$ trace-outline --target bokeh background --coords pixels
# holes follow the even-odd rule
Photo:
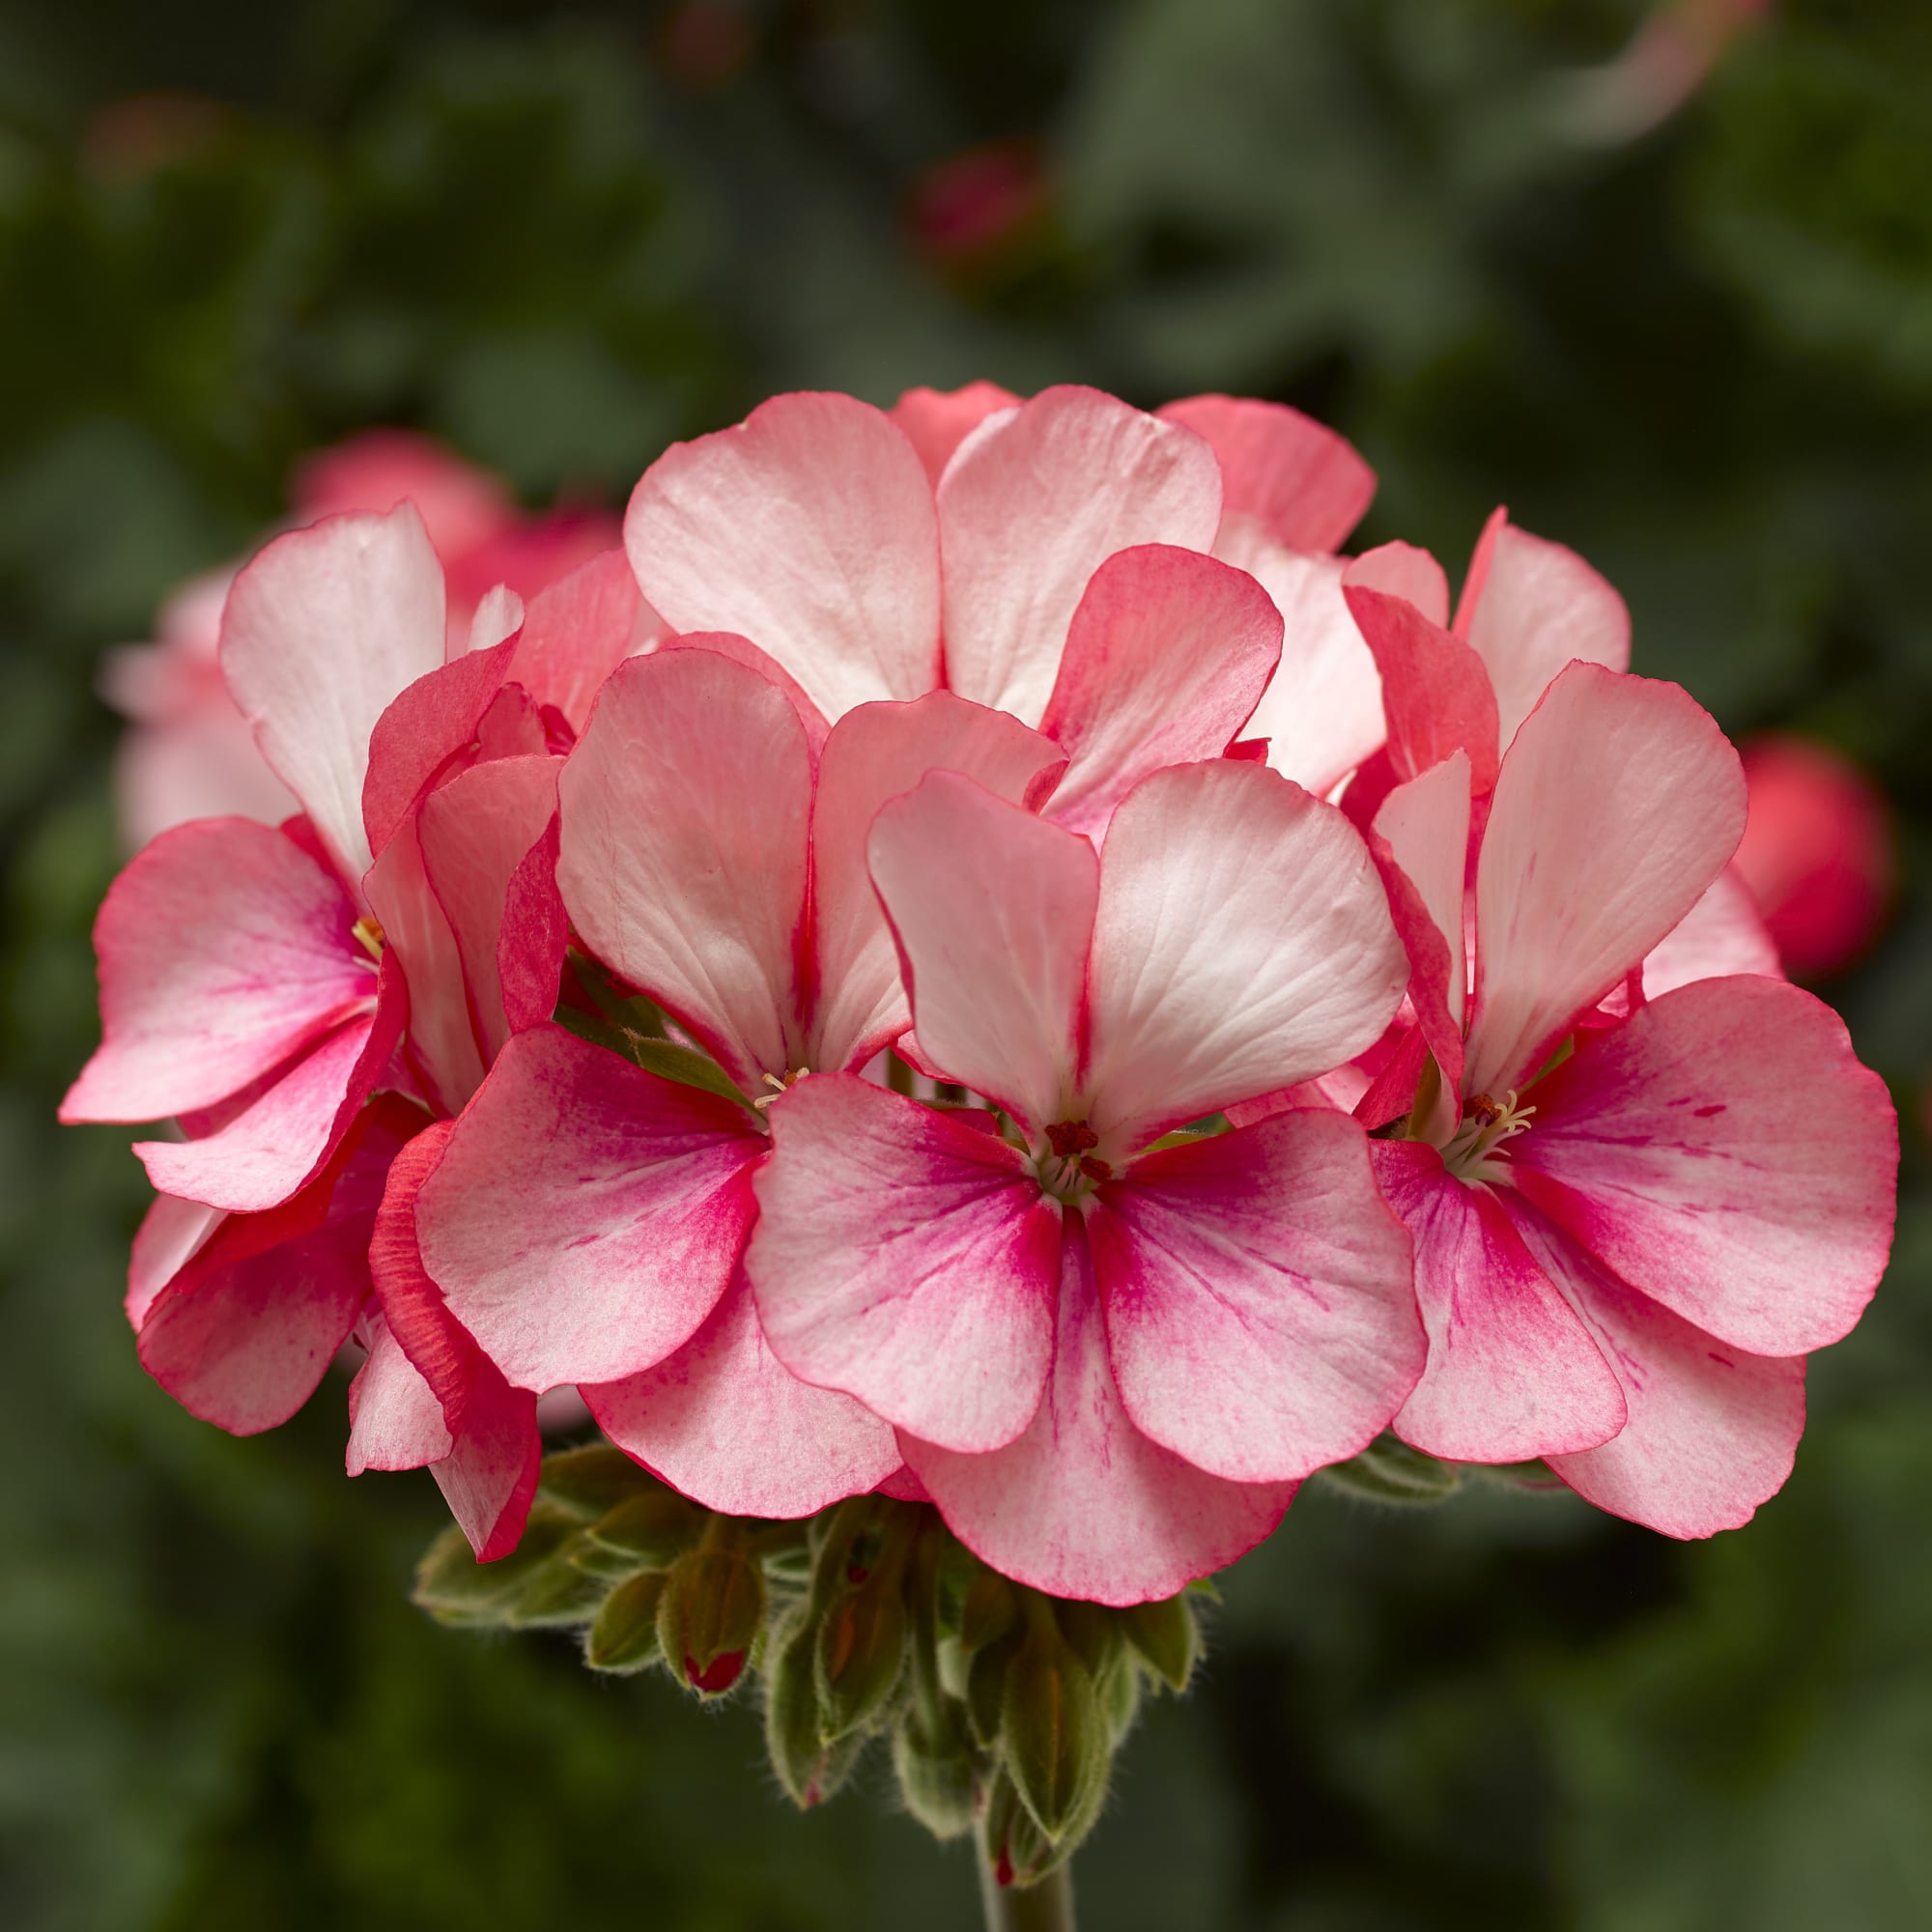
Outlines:
[[[125,1249],[145,1193],[124,1131],[56,1129],[54,1103],[94,1039],[90,916],[119,859],[107,767],[119,724],[93,693],[102,647],[148,635],[166,591],[259,540],[301,454],[374,422],[426,428],[526,499],[615,503],[667,440],[720,425],[777,388],[836,385],[884,403],[911,383],[1090,381],[1144,404],[1208,387],[1282,397],[1332,420],[1382,474],[1365,543],[1403,534],[1459,565],[1493,503],[1597,562],[1634,607],[1637,669],[1686,682],[1735,734],[1797,727],[1861,763],[1892,801],[1903,879],[1878,942],[1825,987],[1900,1099],[1906,1160],[1897,1262],[1861,1328],[1812,1365],[1811,1422],[1793,1481],[1747,1531],[1683,1548],[1559,1499],[1479,1491],[1429,1514],[1377,1514],[1312,1489],[1272,1542],[1228,1576],[1205,1681],[1145,1720],[1079,1874],[1088,1924],[1336,1932],[1472,1926],[1596,1932],[1887,1932],[1932,1923],[1932,1211],[1920,1105],[1932,1054],[1932,11],[1919,0],[1677,0],[1647,31],[1636,0],[713,0],[611,6],[4,0],[0,7],[0,1921],[22,1932],[222,1932],[236,1928],[969,1927],[970,1861],[891,1814],[880,1776],[802,1820],[772,1788],[750,1710],[699,1715],[662,1683],[593,1683],[562,1640],[488,1641],[433,1627],[405,1601],[411,1562],[441,1517],[427,1476],[342,1478],[343,1380],[278,1435],[238,1442],[190,1420],[143,1378],[119,1308]]]

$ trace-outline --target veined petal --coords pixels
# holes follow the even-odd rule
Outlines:
[[[1532,1255],[1589,1327],[1624,1391],[1629,1419],[1616,1436],[1597,1448],[1548,1458],[1553,1472],[1597,1507],[1677,1538],[1695,1539],[1743,1525],[1789,1476],[1804,1419],[1804,1359],[1756,1356],[1726,1346],[1606,1275],[1532,1209],[1511,1200],[1508,1205]]]
[[[1074,614],[1040,729],[1066,753],[1069,764],[1047,808],[1060,823],[1098,836],[1121,800],[1144,778],[1168,765],[1217,757],[1246,724],[1281,656],[1282,619],[1265,590],[1249,575],[1199,553],[1148,544],[1115,554],[1093,574]]]
[[[949,1447],[975,1453],[1011,1441],[1037,1408],[1051,1356],[1061,1222],[1017,1151],[1005,1141],[846,1074],[799,1081],[771,1110],[775,1154],[756,1179],[761,1214],[746,1263],[772,1347],[793,1372],[817,1384],[847,1391],[888,1421]]]
[[[870,870],[897,941],[923,1054],[951,1077],[1004,1106],[1037,1133],[1059,1119],[1072,1093],[1081,1002],[1098,887],[1099,864],[1089,841],[996,797],[974,780],[938,771],[877,813],[868,842]]]
[[[1679,687],[1577,663],[1561,671],[1517,734],[1496,784],[1477,868],[1477,982],[1465,1090],[1500,1093],[1532,1075],[1581,1013],[1602,999],[1679,923],[1720,871],[1743,832],[1747,792],[1737,755],[1711,719]]]
[[[606,551],[531,597],[507,676],[521,684],[540,705],[552,705],[580,736],[586,725],[596,694],[616,665],[659,640],[668,627],[642,597],[623,550]]]
[[[453,1445],[440,1402],[378,1315],[373,1319],[367,1355],[351,1383],[348,1399],[350,1429],[345,1469],[351,1477],[374,1470],[397,1471],[425,1466],[448,1455]]]
[[[1494,784],[1498,761],[1496,703],[1484,664],[1470,647],[1429,619],[1412,603],[1358,582],[1357,572],[1375,562],[1374,553],[1345,577],[1344,595],[1378,668],[1382,683],[1390,757],[1398,780],[1413,779],[1462,748],[1470,758],[1473,790],[1481,796]]]
[[[1053,1368],[1044,1398],[1025,1433],[1006,1447],[981,1455],[963,1455],[900,1435],[905,1458],[956,1535],[984,1561],[1017,1581],[1049,1593],[1119,1605],[1165,1598],[1232,1562],[1272,1531],[1294,1495],[1295,1483],[1238,1484],[1208,1474],[1140,1434],[1122,1407],[1108,1361],[1105,1326],[1082,1223],[1069,1214],[1063,1245]]]
[[[1839,1339],[1853,1327],[1883,1273],[1891,1244],[1897,1155],[1897,1123],[1884,1081],[1858,1063],[1841,1020],[1809,993],[1773,980],[1745,977],[1695,981],[1646,1005],[1621,1026],[1593,1036],[1536,1089],[1537,1122],[1512,1145],[1517,1184],[1596,1259],[1633,1287],[1730,1345],[1762,1355],[1798,1355]]]
[[[1354,1122],[1334,1112],[1301,1108],[1230,1133],[1146,1155],[1120,1183],[1102,1185],[1087,1224],[1120,1400],[1140,1432],[1211,1474],[1245,1483],[1293,1480],[1359,1452],[1386,1426],[1422,1372],[1425,1347],[1412,1294],[1409,1239],[1377,1193],[1366,1136]]]
[[[857,1069],[906,1028],[910,1017],[895,943],[867,868],[867,842],[874,820],[885,803],[913,789],[933,769],[963,774],[1012,804],[1029,804],[1049,786],[1065,762],[1059,747],[1008,716],[943,692],[908,702],[858,706],[837,724],[825,744],[812,809],[812,995],[803,1063],[818,1070]]]
[[[961,441],[989,415],[1016,407],[1022,398],[997,384],[981,380],[949,392],[922,386],[905,390],[888,413],[911,442],[934,486]]]
[[[1017,409],[986,420],[960,445],[939,484],[938,506],[944,567],[944,616],[947,683],[967,697],[1037,723],[1052,690],[1071,619],[1095,569],[1116,551],[1159,542],[1207,553],[1212,546],[1221,512],[1221,475],[1211,448],[1191,431],[1143,413],[1094,389],[1065,386],[1046,389]]]
[[[384,516],[337,516],[274,539],[238,575],[224,612],[220,648],[222,673],[239,707],[250,721],[266,759],[298,798],[346,884],[357,887],[373,857],[362,821],[363,789],[374,727],[395,696],[444,661],[444,575],[414,507],[406,501]]]
[[[465,760],[458,755],[471,749],[500,695],[518,645],[513,641],[498,641],[487,649],[460,656],[406,688],[383,713],[370,737],[368,769],[363,791],[363,814],[370,848],[379,858],[432,784]]]
[[[1091,1125],[1110,1147],[1141,1144],[1172,1126],[1332,1069],[1374,1042],[1395,1011],[1409,972],[1368,848],[1342,815],[1263,766],[1221,761],[1168,769],[1144,781],[1116,812],[1105,842],[1089,980],[1090,1040],[1083,1088],[1092,1097]],[[921,1039],[940,1051],[915,995]]]
[[[1642,967],[1642,991],[1650,999],[1698,980],[1746,974],[1781,980],[1785,977],[1775,943],[1750,893],[1733,867],[1726,867],[1685,916],[1645,957]]]
[[[608,1437],[634,1458],[707,1509],[766,1520],[809,1517],[846,1496],[869,1491],[901,1463],[893,1430],[852,1397],[801,1381],[773,1354],[760,1328],[757,1309],[741,1271],[695,1336],[658,1366],[622,1380],[585,1386],[582,1393]]]
[[[1337,551],[1366,512],[1376,490],[1375,471],[1343,437],[1295,410],[1271,402],[1206,394],[1167,404],[1156,412],[1161,418],[1181,424],[1208,441],[1218,460],[1223,481],[1223,522],[1243,519],[1262,526],[1276,540],[1296,550],[1321,553]]]
[[[647,470],[633,495],[625,522],[625,545],[644,596],[676,631],[740,633],[775,656],[831,720],[860,701],[914,697],[939,684],[940,608],[938,545],[931,486],[914,446],[884,412],[845,395],[792,393],[768,401],[737,427],[673,446]]]
[[[755,672],[708,650],[675,650],[629,661],[611,675],[559,781],[561,835],[557,878],[564,902],[586,945],[602,961],[674,1013],[743,1085],[797,1066],[798,948],[806,905],[811,771],[804,728],[786,696]]]
[[[615,1380],[655,1364],[688,1339],[722,1295],[739,1258],[753,1211],[749,1170],[767,1147],[747,1111],[716,1095],[659,1078],[554,1026],[515,1035],[456,1126],[440,1165],[423,1184],[416,1210],[422,1262],[456,1318],[514,1385],[537,1392],[561,1384]]]
[[[238,1093],[372,1003],[376,985],[366,955],[352,935],[356,909],[338,880],[284,833],[242,818],[226,818],[189,824],[164,834],[133,860],[112,884],[96,922],[103,1039],[61,1105],[61,1120],[140,1122],[200,1109]]]
[[[1506,1463],[1592,1447],[1611,1437],[1624,1424],[1627,1409],[1619,1383],[1588,1331],[1529,1254],[1494,1192],[1449,1177],[1435,1149],[1417,1141],[1378,1141],[1370,1147],[1382,1194],[1410,1229],[1415,1243],[1415,1292],[1428,1336],[1428,1366],[1394,1421],[1402,1439],[1428,1454],[1461,1462]]]

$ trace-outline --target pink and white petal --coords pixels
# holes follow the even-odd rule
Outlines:
[[[923,1485],[908,1465],[902,1463],[875,1486],[876,1492],[901,1501],[923,1503],[930,1503],[932,1499]]]
[[[539,1479],[544,1445],[536,1417],[537,1399],[527,1391],[512,1388],[498,1377],[476,1393],[448,1456],[429,1466],[453,1517],[469,1540],[479,1562],[492,1562],[509,1554],[521,1540]]]
[[[526,616],[523,599],[508,583],[498,582],[486,591],[472,611],[459,649],[454,625],[449,628],[445,642],[446,658],[488,651],[514,638],[521,630]]]
[[[1061,1217],[1028,1170],[1025,1156],[1004,1140],[848,1074],[799,1081],[770,1111],[775,1153],[755,1182],[761,1213],[746,1262],[772,1348],[795,1375],[856,1397],[889,1422],[950,1448],[975,1454],[1009,1442],[1024,1430],[1038,1405],[1051,1358]]]
[[[1431,624],[1443,629],[1450,624],[1450,600],[1447,577],[1437,559],[1427,550],[1395,540],[1345,562],[1346,582],[1350,588],[1366,589],[1402,599],[1415,608]]]
[[[395,1052],[407,1017],[408,995],[393,958],[384,961],[376,1013],[351,1021],[324,1040],[217,1131],[197,1140],[138,1142],[133,1148],[157,1190],[235,1213],[258,1213],[283,1204],[309,1183],[340,1146]]]
[[[456,936],[429,878],[421,844],[421,819],[412,815],[387,841],[365,879],[365,894],[384,935],[384,959],[398,962],[409,985],[410,1018],[406,1054],[418,1084],[438,1114],[455,1116],[480,1085],[487,1065],[471,1018],[471,1008]]]
[[[144,1367],[188,1412],[238,1435],[255,1434],[285,1422],[311,1395],[351,1329],[369,1291],[368,1249],[376,1209],[410,1110],[399,1105],[373,1108],[307,1189],[270,1212],[229,1217],[155,1298],[139,1327],[139,1352]]]
[[[238,576],[224,611],[220,646],[221,672],[270,763],[300,801],[346,883],[358,885],[372,858],[361,810],[371,737],[384,712],[405,689],[444,662],[444,589],[443,570],[413,507],[404,502],[384,516],[337,516],[271,540]]]
[[[923,1057],[952,1078],[1007,1109],[1037,1133],[1064,1118],[1074,1088],[1081,1005],[1099,882],[1099,863],[1090,842],[996,796],[971,778],[937,771],[877,813],[868,840],[869,869],[895,934]]]
[[[1618,1433],[1627,1416],[1620,1385],[1590,1334],[1529,1254],[1507,1212],[1490,1187],[1466,1185],[1446,1173],[1435,1149],[1416,1141],[1378,1141],[1371,1150],[1383,1196],[1409,1228],[1415,1245],[1415,1295],[1428,1335],[1428,1366],[1394,1421],[1397,1435],[1422,1452],[1457,1462],[1506,1463],[1594,1447]]]
[[[905,390],[888,413],[915,447],[929,478],[935,486],[959,443],[989,415],[1016,407],[1022,398],[995,384],[981,380],[949,392],[922,386]]]
[[[1536,1123],[1512,1143],[1517,1184],[1603,1264],[1640,1292],[1734,1347],[1766,1355],[1798,1355],[1842,1338],[1856,1322],[1887,1265],[1893,1226],[1898,1123],[1884,1081],[1858,1063],[1842,1021],[1814,996],[1776,980],[1741,977],[1695,981],[1646,1005],[1620,1027],[1593,1035],[1536,1090]]]
[[[1568,1486],[1601,1509],[1684,1540],[1742,1526],[1789,1476],[1804,1419],[1804,1359],[1757,1356],[1726,1346],[1606,1275],[1535,1211],[1511,1204],[1513,1214],[1532,1255],[1587,1324],[1623,1388],[1629,1419],[1616,1436],[1596,1448],[1549,1457],[1549,1466]]]
[[[853,1398],[799,1380],[773,1353],[760,1327],[757,1310],[742,1271],[695,1336],[657,1367],[620,1381],[587,1385],[582,1393],[610,1439],[686,1495],[710,1509],[765,1520],[808,1517],[846,1496],[868,1492],[901,1463],[893,1430]]]
[[[61,1120],[145,1122],[205,1107],[241,1091],[369,1005],[376,990],[367,958],[352,934],[356,909],[340,883],[284,833],[239,817],[185,825],[162,836],[132,861],[111,886],[95,923],[103,1039],[62,1103]]]
[[[1643,993],[1651,999],[1700,979],[1746,975],[1782,980],[1785,976],[1774,940],[1753,897],[1734,867],[1727,867],[1670,932],[1646,956],[1641,967]]]
[[[1459,748],[1468,753],[1475,794],[1486,794],[1495,782],[1498,759],[1496,706],[1484,665],[1470,647],[1432,621],[1409,602],[1352,581],[1352,568],[1343,592],[1380,672],[1388,734],[1388,751],[1398,780],[1406,781],[1436,765]]]
[[[1008,716],[946,693],[933,693],[908,703],[879,703],[854,708],[831,731],[820,764],[812,815],[813,967],[805,1064],[821,1070],[857,1069],[906,1028],[910,1016],[894,941],[867,868],[867,841],[881,806],[917,786],[929,770],[949,770],[974,779],[998,797],[1031,806],[1051,784],[1065,762],[1056,744]]]
[[[1356,1123],[1331,1111],[1302,1108],[1217,1137],[1148,1154],[1119,1183],[1103,1184],[1086,1222],[1115,1379],[1126,1413],[1142,1434],[1212,1474],[1242,1483],[1291,1481],[1357,1453],[1385,1428],[1424,1369],[1424,1337],[1416,1316],[1408,1235],[1377,1192],[1367,1137]]]
[[[200,1248],[209,1240],[224,1218],[220,1210],[166,1195],[156,1195],[146,1211],[131,1245],[125,1311],[136,1332],[157,1294]]]
[[[497,972],[507,1027],[513,1034],[550,1019],[555,1010],[569,938],[569,923],[555,880],[561,832],[558,819],[554,815],[512,873],[507,886],[497,952]]]
[[[1374,470],[1344,438],[1297,411],[1276,403],[1208,393],[1167,404],[1157,413],[1197,433],[1213,448],[1223,478],[1223,523],[1238,518],[1258,525],[1277,541],[1297,550],[1321,553],[1337,551],[1367,511],[1378,484]]]
[[[945,1450],[901,1434],[900,1449],[954,1533],[990,1566],[1020,1582],[1054,1595],[1122,1605],[1165,1598],[1231,1563],[1272,1532],[1295,1493],[1295,1483],[1237,1484],[1207,1473],[1139,1433],[1122,1406],[1109,1367],[1104,1318],[1081,1222],[1069,1214],[1064,1241],[1053,1368],[1044,1398],[1026,1433],[1006,1447],[977,1457]]]
[[[1246,573],[1196,552],[1148,544],[1115,554],[1095,570],[1075,611],[1040,729],[1067,753],[1068,766],[1050,801],[1051,815],[1071,829],[1098,836],[1121,800],[1142,779],[1166,766],[1220,756],[1250,718],[1280,659],[1284,622],[1264,588]]]
[[[806,734],[812,757],[815,762],[829,735],[830,726],[824,715],[794,677],[775,658],[745,638],[728,632],[687,634],[668,637],[656,647],[662,652],[694,649],[711,652],[752,668],[789,697]]]
[[[544,1025],[514,1036],[456,1126],[439,1165],[422,1184],[416,1214],[422,1263],[456,1319],[514,1385],[538,1392],[562,1383],[615,1380],[660,1362],[696,1331],[731,1279],[754,1210],[749,1170],[768,1147],[748,1111],[706,1092],[666,1081],[559,1029]]]
[[[1214,555],[1253,576],[1267,592],[1285,621],[1280,664],[1247,725],[1250,735],[1268,740],[1267,763],[1319,796],[1325,796],[1384,743],[1386,732],[1379,672],[1342,594],[1343,559],[1291,552],[1252,527],[1221,533]]]
[[[499,641],[489,649],[459,657],[411,685],[385,709],[372,732],[362,804],[369,847],[379,858],[429,788],[464,761],[500,695],[518,646],[512,641]]]
[[[1683,919],[1721,870],[1743,833],[1747,791],[1737,754],[1706,713],[1679,687],[1577,663],[1561,671],[1516,735],[1495,788],[1477,867],[1477,978],[1464,1090],[1499,1093],[1532,1076],[1582,1012],[1602,1000]]]
[[[804,728],[786,696],[754,671],[707,650],[675,650],[629,661],[607,681],[591,721],[559,780],[561,825],[557,884],[577,928],[597,957],[668,1009],[743,1086],[799,1065],[797,972],[800,935],[806,905],[811,769]]]
[[[1621,673],[1629,668],[1632,626],[1624,601],[1605,580],[1572,551],[1512,526],[1499,509],[1485,527],[1457,615],[1456,634],[1466,639],[1486,664],[1495,693],[1501,743],[1506,748],[1551,680],[1573,660],[1588,661]]]
[[[426,874],[453,936],[475,1030],[485,1065],[501,1049],[512,1029],[506,1012],[497,958],[512,880],[555,815],[558,760],[542,755],[495,760],[474,766],[423,800],[417,832]]]
[[[351,1478],[370,1470],[398,1471],[425,1466],[448,1456],[453,1445],[440,1401],[379,1316],[373,1320],[367,1356],[352,1381],[348,1397],[350,1430],[345,1467]]]
[[[1420,1025],[1451,1093],[1460,1091],[1463,1056],[1462,1032],[1466,1007],[1466,973],[1463,932],[1471,805],[1470,768],[1467,753],[1459,749],[1441,763],[1390,792],[1376,814],[1370,843],[1388,890],[1390,912],[1411,961],[1409,992]]]
[[[580,736],[586,725],[596,694],[616,664],[652,646],[665,633],[664,621],[644,600],[622,549],[605,552],[531,597],[508,676],[527,690],[538,704],[554,707]]]
[[[938,544],[931,485],[914,446],[885,413],[847,395],[808,393],[780,396],[762,405],[741,425],[672,447],[644,473],[630,501],[624,542],[643,595],[676,632],[738,632],[775,656],[830,720],[864,700],[914,697],[939,684],[940,608]]]
[[[136,852],[162,832],[198,819],[240,815],[271,826],[300,809],[293,794],[265,762],[248,724],[222,693],[217,703],[185,716],[136,724],[125,731],[114,753],[114,791],[125,849]]]
[[[1211,448],[1193,432],[1148,415],[1095,390],[1064,385],[1043,391],[1011,412],[988,419],[960,445],[940,483],[938,505],[943,558],[946,683],[965,696],[1037,723],[1053,688],[1071,619],[1095,569],[1117,551],[1155,542],[1207,553],[1212,548],[1221,511],[1221,475]]]
[[[1399,1006],[1409,970],[1367,845],[1342,815],[1263,766],[1222,761],[1167,769],[1138,785],[1112,819],[1103,858],[1088,987],[1090,1033],[1083,1090],[1091,1096],[1090,1122],[1110,1160],[1175,1125],[1332,1069],[1375,1042]],[[921,1037],[936,1052],[939,1047],[920,1009]]]

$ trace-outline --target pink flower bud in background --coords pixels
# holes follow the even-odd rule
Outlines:
[[[952,156],[924,172],[913,186],[906,218],[919,252],[942,270],[976,276],[1021,241],[1047,211],[1049,194],[1037,142],[1021,138],[987,143]]]
[[[1748,820],[1734,864],[1757,900],[1787,970],[1800,979],[1826,978],[1852,963],[1874,938],[1889,911],[1896,876],[1895,838],[1889,809],[1870,779],[1844,755],[1815,741],[1792,734],[1770,734],[1749,741],[1740,749],[1749,788]]]

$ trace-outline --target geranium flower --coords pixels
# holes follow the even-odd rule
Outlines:
[[[739,1266],[755,1209],[751,1179],[771,1148],[761,1100],[870,1062],[908,1023],[894,948],[865,869],[865,836],[877,808],[939,764],[972,772],[1016,802],[1051,784],[1064,760],[1051,744],[1014,720],[942,692],[910,703],[865,703],[843,715],[814,753],[817,714],[759,668],[744,640],[690,639],[613,673],[561,779],[560,891],[583,945],[627,986],[643,991],[712,1057],[711,1088],[664,1077],[553,1025],[514,1038],[453,1130],[416,1208],[422,1258],[456,1319],[519,1389],[577,1383],[609,1437],[703,1503],[736,1514],[801,1516],[890,1477],[900,1461],[891,1431],[851,1399],[798,1381],[770,1355]]]
[[[1336,1065],[1377,1037],[1397,1007],[1406,968],[1367,850],[1340,814],[1263,767],[1224,760],[1170,769],[1144,780],[1113,816],[1103,850],[944,771],[882,810],[870,838],[871,869],[902,953],[916,1025],[915,1059],[994,1103],[1014,1138],[988,1112],[938,1112],[847,1075],[801,1081],[771,1108],[776,1155],[754,1181],[762,1210],[747,1263],[772,1347],[802,1378],[849,1392],[896,1428],[905,1462],[964,1541],[1004,1573],[1054,1593],[1122,1604],[1165,1595],[1246,1550],[1275,1524],[1302,1477],[1371,1440],[1412,1386],[1422,1359],[1405,1240],[1376,1194],[1362,1132],[1336,1113],[1301,1109],[1227,1135],[1159,1147],[1171,1129]]]

